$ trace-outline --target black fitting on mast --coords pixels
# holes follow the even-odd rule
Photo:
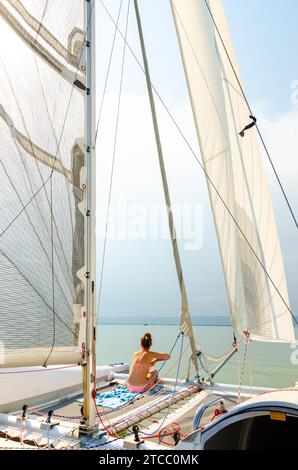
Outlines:
[[[54,412],[54,410],[49,410],[48,415],[46,421],[47,424],[51,424],[51,419]]]
[[[181,437],[179,432],[177,431],[173,434],[173,437],[174,441],[176,447],[180,441]]]
[[[26,413],[28,409],[28,405],[23,405],[22,410],[22,420],[26,419]]]
[[[140,442],[139,431],[139,426],[135,425],[132,428],[132,430],[134,434],[135,438],[134,439],[135,442]]]

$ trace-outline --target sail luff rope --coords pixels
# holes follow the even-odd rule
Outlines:
[[[181,128],[175,119],[173,115],[159,93],[156,87],[151,83],[152,89],[153,89],[160,102],[176,128],[178,132],[189,149],[214,190],[238,229],[262,268],[287,309],[288,310],[297,326],[298,326],[298,321],[295,316],[291,309],[283,297],[278,288],[275,284],[264,266],[247,238],[241,228],[231,211],[216,187],[208,173],[201,162],[195,151],[184,134]],[[144,67],[142,65],[130,45],[126,42],[128,48],[141,70],[145,73]],[[115,24],[115,22],[113,18],[104,4],[103,0],[99,0],[103,6],[107,14],[111,21]],[[122,33],[119,28],[119,33],[124,41],[124,37]],[[285,314],[284,312],[276,316],[276,319]],[[261,326],[269,321],[269,320],[263,322]]]
[[[214,17],[209,4],[208,0],[205,0],[205,3],[219,37],[220,40],[226,54],[229,62],[238,84],[239,88],[246,103],[251,116],[255,116],[254,115],[247,97],[243,88],[241,82],[224,41]],[[289,210],[296,227],[298,230],[298,222],[292,208],[289,200],[282,183],[276,169],[271,156],[260,129],[257,123],[254,123],[266,154],[272,168],[281,190]]]

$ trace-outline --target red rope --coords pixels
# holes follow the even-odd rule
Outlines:
[[[227,411],[226,409],[222,409],[218,408],[220,409],[215,409],[214,413],[211,419],[211,422],[217,417],[228,412]]]
[[[103,421],[100,414],[98,410],[98,407],[96,402],[96,398],[94,398],[94,402],[96,410],[96,413],[100,421],[103,428],[107,433],[110,437],[115,437],[116,434],[111,431],[110,429],[114,427],[113,426],[109,424],[108,428]]]
[[[141,410],[137,413],[134,415],[144,420],[148,418],[148,417],[142,415],[148,411],[150,411],[151,406],[149,403],[148,406],[145,406],[144,409]],[[198,386],[196,385],[192,385],[190,386],[177,392],[176,391],[176,396],[178,396],[182,394],[186,391],[196,387],[198,388]],[[114,427],[123,423],[127,423],[129,417],[126,419],[120,418],[117,422],[112,425],[112,427]],[[158,412],[162,412],[161,406],[158,404],[154,404],[154,407],[158,408]],[[165,400],[165,401],[170,400],[170,398],[166,399]]]
[[[0,371],[0,375],[20,374],[33,373],[42,372],[49,371],[47,372],[53,371],[71,368],[78,367],[78,365],[71,365],[67,366],[63,366],[54,368],[47,368],[31,370],[27,370],[9,371]]]

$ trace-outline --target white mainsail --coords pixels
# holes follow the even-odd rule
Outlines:
[[[81,355],[78,345],[79,327],[84,299],[84,284],[78,272],[84,272],[84,216],[78,208],[85,198],[82,184],[84,175],[85,91],[84,43],[85,37],[84,0],[38,0],[9,0],[0,2],[0,203],[1,210],[0,229],[0,313],[1,317],[0,338],[4,356],[1,366],[39,365],[77,362]]]
[[[248,108],[226,53],[216,30],[210,11],[213,15],[238,76],[238,68],[230,36],[220,0],[171,0],[172,9],[181,51],[204,167],[208,176],[207,180],[229,300],[234,330],[239,333],[245,329],[249,330],[253,338],[265,341],[293,342],[295,338],[291,314],[288,307],[289,303],[284,268],[272,205],[258,147],[254,130],[250,129],[242,138],[239,133],[250,121]]]

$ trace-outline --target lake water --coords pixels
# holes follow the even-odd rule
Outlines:
[[[116,362],[130,362],[133,352],[139,349],[140,337],[147,331],[151,332],[153,339],[153,350],[160,352],[169,352],[173,345],[178,334],[178,327],[174,325],[112,325],[105,324],[98,325],[97,342],[97,363],[101,365]],[[253,342],[249,344],[243,379],[243,384],[268,387],[292,387],[298,380],[298,344],[296,349],[287,344]],[[195,334],[200,343],[201,349],[211,355],[219,356],[231,349],[233,339],[231,327],[225,326],[194,326]],[[242,364],[244,348],[244,341],[238,352],[222,370],[216,376],[216,382],[239,384],[239,368]],[[179,356],[181,342],[180,339],[172,355],[172,359],[166,363],[159,376],[176,377],[177,367],[175,363]],[[189,357],[189,348],[183,356],[180,377],[185,376]],[[188,341],[185,337],[184,348],[188,345]],[[202,371],[201,376],[207,376]]]

